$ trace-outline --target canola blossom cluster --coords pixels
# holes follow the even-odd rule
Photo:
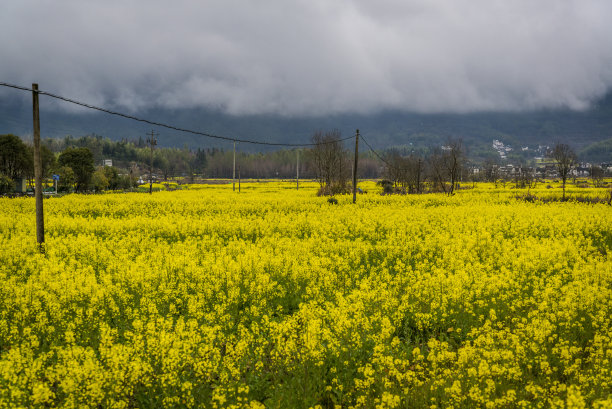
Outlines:
[[[549,408],[612,408],[612,209],[609,205],[572,202],[529,202],[517,200],[511,191],[483,184],[450,197],[436,194],[382,197],[371,182],[353,205],[349,196],[339,196],[337,205],[315,195],[316,185],[302,183],[298,192],[288,183],[242,183],[241,192],[232,192],[231,185],[191,186],[186,191],[70,196],[45,200],[46,250],[41,255],[35,241],[34,200],[26,198],[0,200],[0,408],[224,408]]]

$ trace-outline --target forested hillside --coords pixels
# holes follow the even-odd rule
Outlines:
[[[498,139],[517,150],[524,146],[551,145],[557,142],[567,142],[583,154],[585,160],[603,161],[610,160],[609,142],[601,143],[612,138],[612,95],[609,95],[587,111],[552,110],[548,111],[504,113],[440,114],[424,114],[389,112],[367,115],[350,114],[322,117],[234,116],[212,111],[191,109],[179,110],[151,110],[137,113],[138,116],[187,128],[230,137],[253,139],[272,142],[307,142],[317,129],[339,129],[343,135],[351,135],[357,127],[375,148],[404,147],[419,150],[444,143],[449,137],[462,138],[471,155],[483,160],[496,154],[491,147],[492,139]],[[45,109],[44,98],[41,102],[41,124],[43,137],[81,136],[95,134],[117,140],[125,139],[136,140],[152,129],[149,125],[110,115],[91,111],[70,112]],[[0,101],[0,133],[12,133],[23,136],[31,134],[32,114],[28,100]],[[159,144],[166,147],[213,148],[230,148],[229,144],[222,141],[160,128]],[[238,149],[252,152],[262,150],[261,146],[242,144]]]

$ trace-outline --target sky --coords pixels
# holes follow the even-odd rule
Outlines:
[[[287,116],[319,116],[348,113],[368,114],[389,110],[425,113],[491,111],[524,111],[555,108],[586,109],[612,89],[612,0],[271,0],[249,1],[221,0],[3,0],[0,6],[0,81],[27,86],[36,81],[41,89],[93,104],[134,113],[151,108],[208,108],[235,115],[268,114]],[[16,91],[0,88],[0,98],[12,98]]]

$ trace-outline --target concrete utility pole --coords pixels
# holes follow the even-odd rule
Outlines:
[[[297,157],[296,174],[296,190],[299,190],[299,149],[297,149]]]
[[[358,151],[359,133],[359,129],[356,130],[355,141],[355,153],[353,171],[353,204],[356,203],[356,198],[357,180],[358,158]]]
[[[233,182],[232,180],[233,187],[233,191],[235,191],[235,187],[236,171],[236,143],[234,140],[233,158]]]
[[[38,84],[34,83],[32,85],[33,107],[33,128],[34,134],[33,138],[34,148],[34,162],[35,184],[36,221],[36,228],[37,242],[40,246],[40,250],[44,252],[43,243],[44,245],[44,219],[43,206],[42,183],[42,166],[40,150],[40,128],[39,105],[39,101]]]
[[[239,194],[241,190],[241,181],[240,170],[240,166],[238,166],[238,190]]]
[[[150,145],[150,173],[149,177],[150,185],[149,193],[152,194],[152,177],[153,155],[153,151],[154,147],[157,143],[156,135],[157,136],[159,136],[159,133],[156,133],[152,130],[150,134],[146,134],[148,135],[147,141]]]

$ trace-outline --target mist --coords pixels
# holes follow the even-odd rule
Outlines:
[[[138,0],[130,1],[22,0],[3,3],[0,15],[0,81],[28,86],[36,81],[42,89],[93,104],[134,112],[155,108],[207,108],[234,115],[269,114],[288,116],[319,116],[348,113],[368,114],[389,110],[424,113],[464,113],[480,111],[524,111],[561,108],[584,110],[612,88],[612,24],[612,2],[591,0],[494,1],[490,0],[330,1],[179,1]],[[16,98],[16,90],[0,89],[0,99]],[[75,109],[63,103],[53,102],[63,109]]]

